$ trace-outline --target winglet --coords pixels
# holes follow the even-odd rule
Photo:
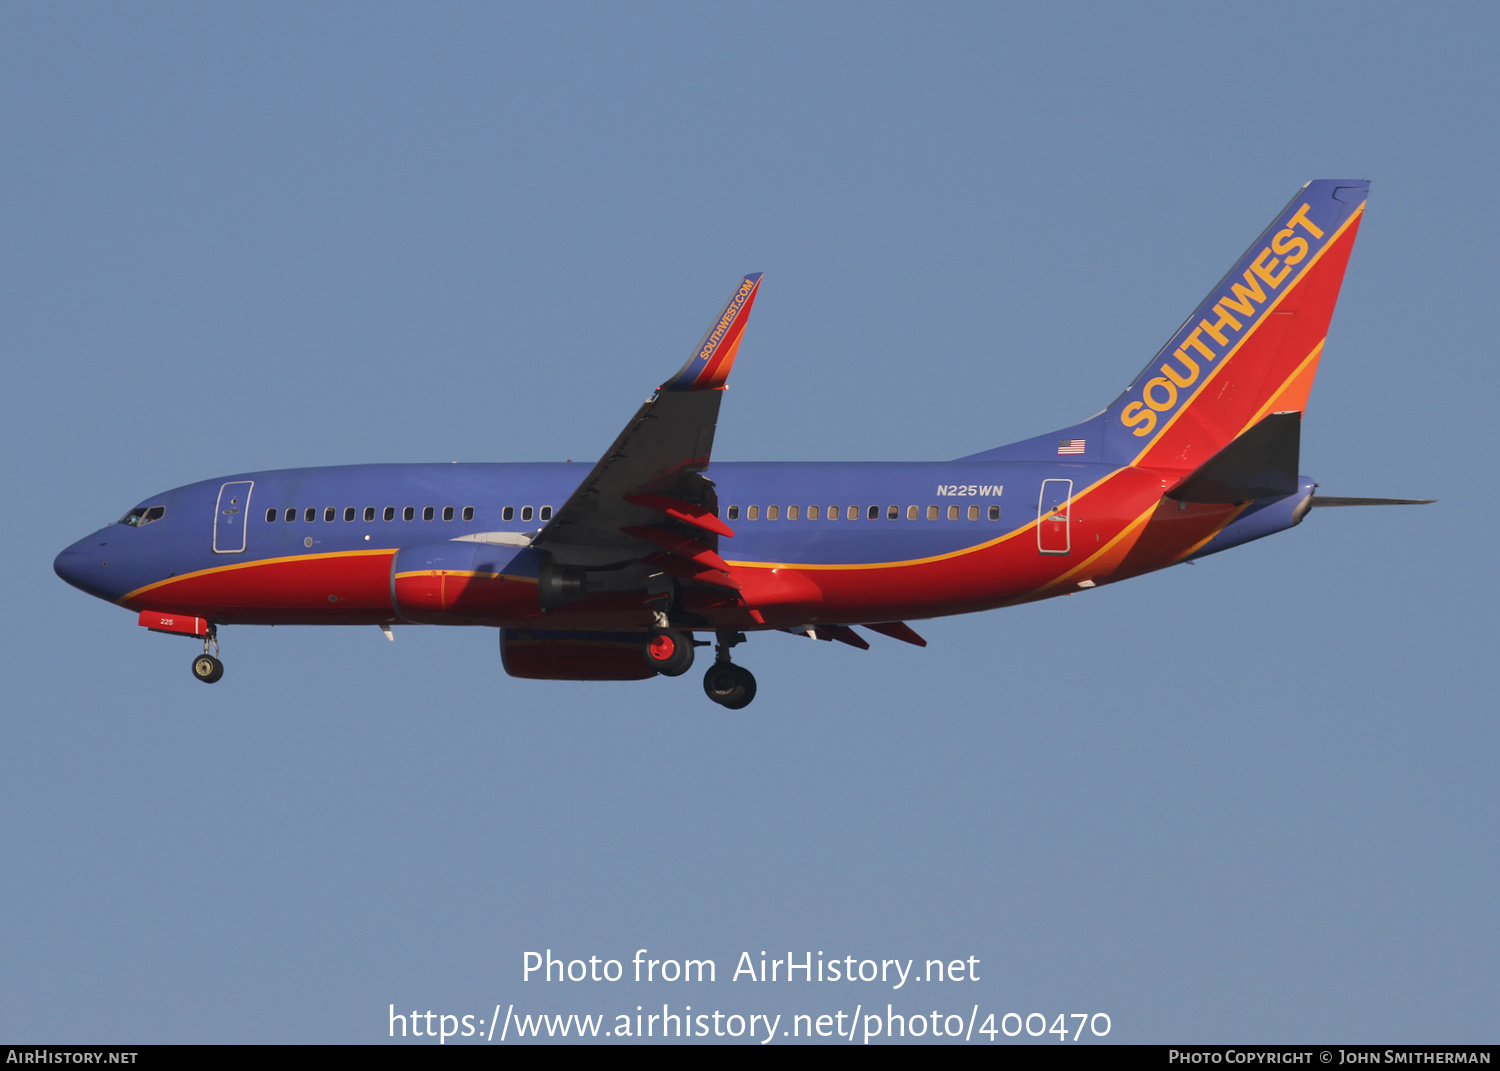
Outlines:
[[[757,272],[745,276],[733,295],[683,368],[662,386],[661,391],[699,391],[723,388],[731,370],[762,274]]]

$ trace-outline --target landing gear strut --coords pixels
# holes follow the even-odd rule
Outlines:
[[[195,678],[205,683],[215,683],[223,676],[224,667],[217,655],[219,651],[215,626],[210,624],[204,638],[204,652],[193,660],[192,671]],[[210,655],[210,644],[214,653]]]
[[[715,662],[704,675],[703,686],[706,694],[713,701],[731,710],[741,709],[749,705],[756,695],[756,680],[748,670],[730,661],[730,648],[745,641],[745,635],[735,632],[719,632],[717,637]]]

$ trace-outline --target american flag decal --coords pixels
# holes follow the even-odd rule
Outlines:
[[[1057,451],[1058,455],[1082,455],[1085,451],[1085,439],[1077,438],[1079,439],[1063,439],[1059,440]]]

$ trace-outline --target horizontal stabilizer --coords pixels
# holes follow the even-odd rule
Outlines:
[[[1260,498],[1280,497],[1297,492],[1301,412],[1272,413],[1238,436],[1168,492],[1167,497],[1183,502],[1202,503],[1238,503]]]
[[[1319,496],[1315,494],[1310,503],[1310,507],[1338,507],[1384,505],[1430,504],[1438,500],[1419,500],[1384,498]]]

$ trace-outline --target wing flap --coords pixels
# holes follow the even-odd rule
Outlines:
[[[921,647],[927,646],[927,641],[902,621],[867,624],[861,626],[876,632],[901,641]]]
[[[715,515],[702,506],[661,495],[642,494],[624,496],[627,502],[657,511],[684,524],[723,536],[733,537],[735,533]]]
[[[741,590],[742,585],[732,574],[665,553],[661,553],[645,558],[645,565],[650,569],[665,572],[679,579],[737,592]]]
[[[795,635],[803,635],[809,638],[828,642],[837,641],[862,650],[870,650],[870,645],[857,633],[847,626],[839,625],[820,624],[791,628],[782,630]]]
[[[624,530],[626,534],[653,544],[668,554],[684,558],[707,568],[728,574],[729,566],[713,549],[699,542],[665,528],[649,526],[633,526]]]

